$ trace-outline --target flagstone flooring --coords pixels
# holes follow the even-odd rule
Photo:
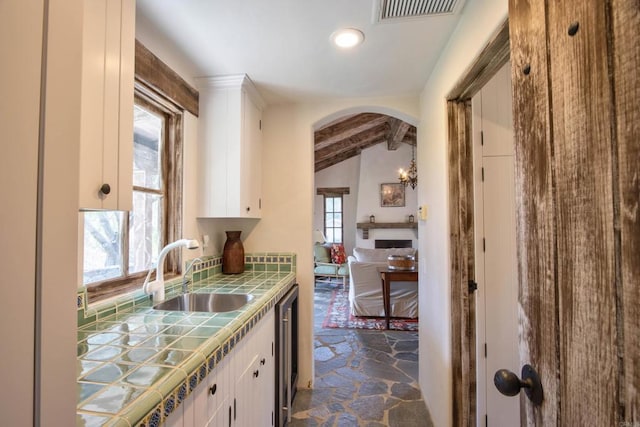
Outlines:
[[[315,295],[315,365],[316,377],[313,389],[298,389],[294,402],[291,426],[354,426],[377,427],[381,426],[402,427],[429,427],[433,424],[418,386],[418,332],[366,330],[354,329],[322,329],[321,325],[326,312],[333,285],[317,283]]]

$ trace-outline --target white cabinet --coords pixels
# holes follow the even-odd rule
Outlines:
[[[243,218],[261,218],[262,144],[262,110],[265,104],[247,75],[198,78],[200,116],[199,121],[199,196],[198,217]]]
[[[84,4],[81,110],[81,129],[79,207],[87,209],[131,210],[132,202],[133,103],[134,85],[135,30],[135,0],[86,0]]]
[[[263,426],[271,426],[274,420],[275,392],[275,355],[274,351],[275,339],[275,317],[274,310],[271,310],[254,330],[251,335],[250,340],[246,342],[246,346],[242,351],[243,355],[240,360],[241,364],[237,365],[235,391],[235,416],[234,425],[238,427]]]
[[[214,371],[207,376],[204,382],[200,384],[166,420],[165,425],[169,427],[193,427],[224,426],[228,425],[228,415],[226,418],[223,410],[227,408],[227,399],[233,396],[234,389],[233,384],[230,380],[231,359],[227,357],[218,365]]]
[[[272,308],[261,320],[217,367],[205,379],[166,420],[166,425],[174,427],[217,427],[221,426],[246,427],[273,426],[275,399],[275,313]]]

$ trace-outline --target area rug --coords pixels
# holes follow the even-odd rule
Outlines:
[[[323,328],[371,329],[377,329],[382,330],[386,329],[386,322],[384,318],[372,317],[361,317],[352,315],[348,298],[348,291],[338,290],[333,290],[326,315],[322,325]],[[418,319],[399,319],[390,318],[390,330],[413,331],[418,331]]]

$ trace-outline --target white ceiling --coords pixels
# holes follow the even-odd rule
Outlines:
[[[147,34],[160,34],[164,44],[186,62],[192,77],[247,73],[269,104],[293,102],[315,101],[327,98],[416,95],[420,93],[439,55],[456,25],[464,0],[458,0],[457,13],[451,14],[399,20],[389,23],[376,23],[374,10],[379,0],[137,0],[137,25]],[[338,50],[330,42],[330,36],[335,30],[344,27],[358,28],[365,33],[365,42],[351,51]]]

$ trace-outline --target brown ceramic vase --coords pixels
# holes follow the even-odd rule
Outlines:
[[[225,274],[239,274],[244,272],[244,248],[241,239],[240,240],[241,231],[226,231],[227,239],[224,245],[223,251],[222,268],[222,272]]]

